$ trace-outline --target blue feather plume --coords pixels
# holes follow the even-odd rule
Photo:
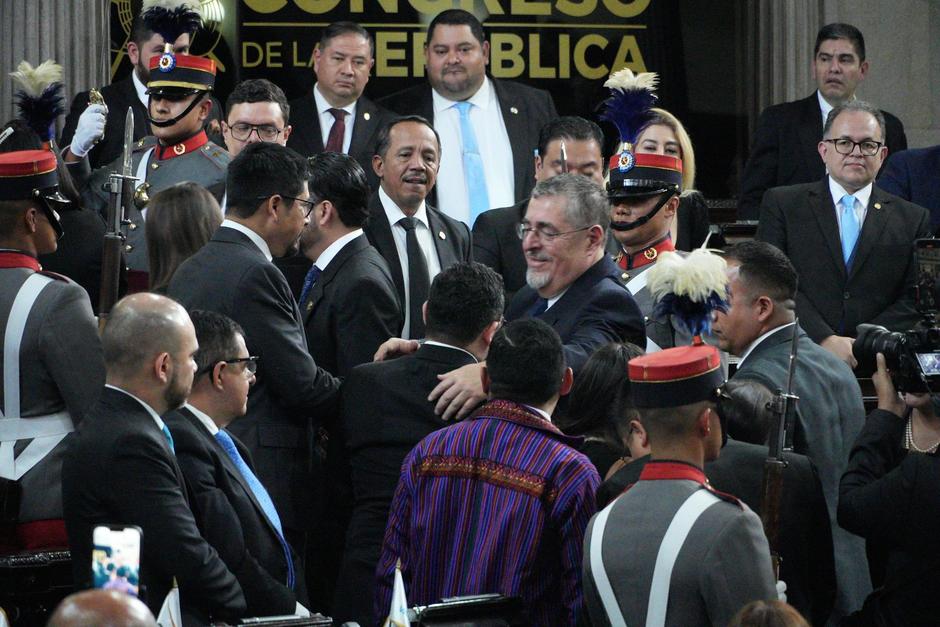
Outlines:
[[[650,122],[653,116],[649,109],[654,106],[657,99],[655,95],[649,91],[640,89],[626,91],[614,90],[612,95],[605,101],[605,109],[599,118],[612,122],[617,128],[622,142],[634,145],[641,130]]]
[[[17,90],[14,95],[14,99],[19,116],[33,131],[37,133],[42,141],[47,142],[54,136],[54,125],[56,118],[66,112],[63,95],[64,85],[60,82],[55,82],[46,87],[39,96],[33,96],[22,90]]]
[[[697,301],[686,295],[678,295],[674,293],[669,293],[663,296],[656,306],[655,311],[656,316],[671,316],[681,322],[694,337],[711,333],[712,313],[716,311],[727,312],[728,308],[727,299],[713,291],[704,301]]]

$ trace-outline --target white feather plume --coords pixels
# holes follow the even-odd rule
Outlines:
[[[701,247],[684,256],[676,252],[665,252],[660,255],[653,267],[647,271],[648,275],[647,285],[656,301],[672,292],[678,296],[685,296],[696,302],[704,302],[713,292],[724,298],[727,284],[726,261],[721,257]]]
[[[23,91],[31,97],[38,98],[50,84],[63,81],[63,67],[50,59],[34,67],[26,61],[22,61],[17,67],[16,71],[10,74],[15,84]]]
[[[643,72],[635,74],[628,67],[611,74],[603,86],[610,89],[628,90],[635,89],[643,89],[653,92],[656,88],[658,81],[658,75],[654,72]]]
[[[151,8],[156,7],[161,7],[169,11],[173,11],[181,7],[186,6],[197,13],[201,14],[201,2],[198,0],[143,0],[141,12],[142,13]]]

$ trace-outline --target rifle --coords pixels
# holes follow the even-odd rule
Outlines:
[[[99,329],[103,329],[108,315],[118,298],[122,259],[122,251],[125,238],[122,227],[126,222],[126,216],[134,197],[136,177],[131,175],[134,122],[133,108],[128,107],[125,124],[125,132],[121,173],[111,172],[108,183],[109,199],[106,230],[103,247],[99,309]]]
[[[762,485],[761,518],[765,534],[768,540],[775,577],[779,581],[779,571],[781,560],[779,553],[779,520],[782,490],[783,469],[788,465],[783,452],[792,450],[793,412],[798,396],[793,393],[794,377],[797,360],[799,327],[798,318],[794,321],[788,369],[787,388],[785,392],[778,387],[770,404],[773,418],[769,435],[769,452],[764,465]]]

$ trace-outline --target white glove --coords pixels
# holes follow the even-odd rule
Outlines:
[[[297,601],[294,615],[302,617],[310,617],[311,615],[310,611]]]
[[[776,589],[777,595],[778,600],[787,603],[787,597],[786,593],[787,587],[786,583],[782,580],[778,580],[775,585]]]
[[[80,117],[69,148],[73,155],[80,158],[85,156],[95,144],[99,140],[104,137],[108,109],[105,105],[91,104],[85,110]]]

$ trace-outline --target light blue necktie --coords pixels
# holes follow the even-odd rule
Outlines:
[[[316,265],[313,265],[308,272],[305,277],[300,296],[299,303],[302,306],[309,294],[313,286],[319,278],[321,271]]]
[[[175,456],[175,448],[173,438],[166,424],[164,424],[162,428],[163,433],[168,442],[169,447]]]
[[[477,141],[469,116],[472,105],[469,101],[461,101],[454,105],[460,113],[460,126],[463,151],[463,165],[469,198],[470,216],[469,224],[472,226],[478,216],[490,208],[487,188],[482,159]]]
[[[284,538],[281,523],[274,504],[267,491],[241,456],[231,436],[221,428],[215,435],[216,439],[231,459],[251,489],[265,514],[276,530],[284,552],[288,567],[288,587],[293,588],[295,575],[290,550]]]
[[[846,193],[841,200],[842,209],[841,218],[841,239],[844,261],[847,268],[851,265],[851,260],[860,232],[860,225],[855,212],[855,196]]]

